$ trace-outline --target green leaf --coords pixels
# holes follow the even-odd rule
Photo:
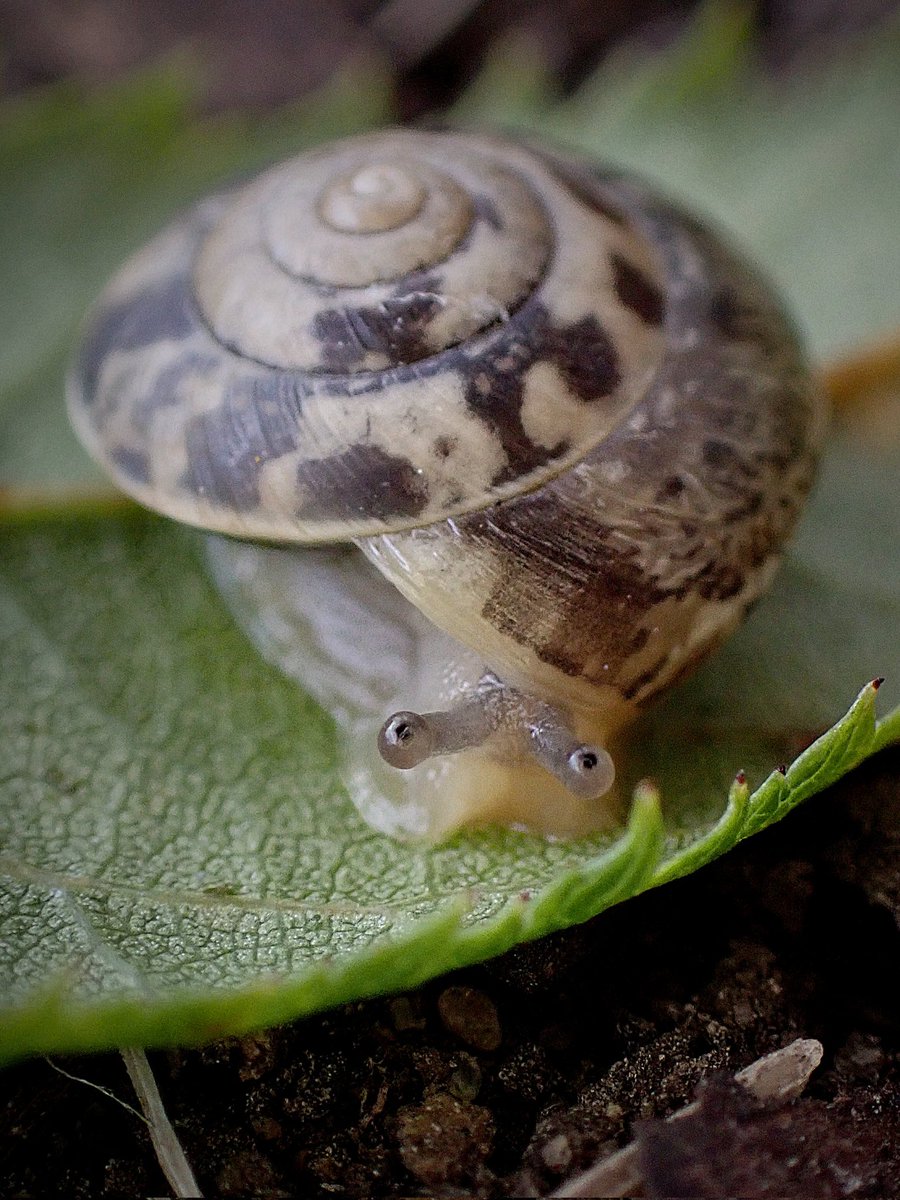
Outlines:
[[[2,827],[2,1052],[9,1056],[29,1051],[195,1040],[287,1018],[353,997],[404,986],[588,917],[631,895],[697,868],[846,773],[900,728],[900,709],[876,727],[873,687],[865,686],[850,712],[782,773],[772,768],[841,708],[861,665],[900,680],[900,588],[884,522],[861,552],[854,524],[830,525],[835,489],[854,512],[864,491],[874,508],[891,503],[891,474],[852,473],[849,448],[834,452],[806,529],[776,590],[719,657],[636,730],[628,770],[633,779],[652,773],[660,788],[638,787],[626,833],[557,844],[501,830],[461,836],[438,848],[399,844],[366,828],[338,784],[332,724],[302,693],[258,658],[234,626],[203,572],[195,538],[145,514],[45,519],[6,525],[0,574],[0,625],[4,670],[0,694],[4,747]],[[834,558],[809,564],[825,527]],[[759,789],[728,784],[740,765]],[[855,571],[843,553],[845,541],[855,546]]]
[[[0,782],[0,1055],[196,1041],[284,1020],[351,998],[409,985],[574,922],[699,867],[813,795],[900,734],[900,707],[876,723],[873,677],[886,675],[881,704],[898,696],[900,581],[890,526],[899,453],[887,437],[877,453],[846,437],[835,441],[807,521],[773,592],[721,654],[635,728],[623,774],[635,797],[624,831],[562,844],[501,830],[462,835],[436,848],[395,843],[365,827],[337,780],[335,727],[310,699],[259,659],[238,632],[207,579],[194,537],[152,516],[85,505],[67,512],[52,504],[0,515],[0,719],[4,749]],[[538,75],[518,82],[511,111],[534,132],[554,132],[654,175],[723,216],[780,273],[819,349],[835,349],[880,330],[900,305],[892,198],[897,165],[895,34],[860,49],[849,88],[846,60],[773,96],[753,71],[741,11],[712,9],[692,41],[661,61],[615,63],[571,101],[552,107]],[[62,419],[60,374],[80,313],[109,270],[175,206],[230,173],[307,142],[384,118],[384,85],[366,80],[263,124],[195,121],[177,74],[139,81],[84,103],[61,91],[6,107],[0,137],[0,422],[3,476],[13,482],[82,481],[88,476]],[[468,108],[503,120],[504,67],[496,61]],[[850,300],[840,324],[831,298],[846,284]]]

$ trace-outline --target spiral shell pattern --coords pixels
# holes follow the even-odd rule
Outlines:
[[[290,542],[338,540],[408,528],[485,508],[495,501],[535,489],[579,460],[637,405],[663,354],[664,302],[657,254],[631,227],[591,199],[539,154],[504,140],[403,130],[346,140],[302,155],[190,210],[126,265],[94,308],[69,384],[70,411],[86,444],[124,488],[146,504],[186,522],[233,534]]]

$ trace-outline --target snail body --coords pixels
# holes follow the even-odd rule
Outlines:
[[[613,769],[607,746],[652,697],[681,677],[729,633],[768,585],[811,483],[825,424],[824,409],[790,320],[758,274],[715,235],[644,185],[538,148],[468,135],[397,131],[349,140],[303,155],[191,210],[123,269],[96,306],[69,382],[70,411],[82,439],[125,489],[152,508],[202,528],[280,548],[220,542],[212,550],[215,571],[259,641],[352,724],[352,745],[375,746],[399,773],[352,749],[355,790],[376,797],[414,796],[427,813],[407,827],[440,835],[459,823],[500,820],[568,834],[608,819]],[[390,693],[399,703],[394,717],[367,712],[345,670],[331,691],[325,643],[352,640],[355,625],[379,703]],[[392,631],[404,627],[416,645],[405,680],[391,675]],[[346,630],[329,624],[354,595]],[[318,546],[352,542],[361,555]]]

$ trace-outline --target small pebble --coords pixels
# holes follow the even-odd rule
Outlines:
[[[460,1061],[450,1078],[449,1089],[452,1095],[458,1099],[465,1101],[474,1100],[480,1091],[482,1079],[481,1070],[476,1060],[464,1052],[460,1052]]]
[[[733,1008],[735,1021],[737,1025],[743,1028],[750,1026],[753,1022],[755,1014],[751,1004],[746,1000],[742,999],[736,1001]]]
[[[565,1134],[558,1134],[547,1141],[541,1150],[541,1157],[546,1167],[555,1173],[562,1173],[568,1168],[572,1158],[572,1150],[568,1139]]]
[[[491,1052],[498,1048],[502,1039],[502,1032],[496,1008],[491,1000],[483,993],[471,987],[453,986],[444,990],[438,998],[437,1006],[442,1021],[447,1029],[476,1050]]]
[[[425,1185],[432,1186],[469,1181],[476,1177],[481,1163],[490,1152],[493,1144],[493,1121],[489,1110],[476,1105],[462,1103],[446,1093],[437,1093],[418,1105],[401,1109],[398,1115],[398,1137],[400,1154],[406,1168]]]
[[[399,1032],[424,1029],[426,1025],[425,1018],[407,996],[399,996],[392,999],[389,1003],[389,1007],[394,1028]]]

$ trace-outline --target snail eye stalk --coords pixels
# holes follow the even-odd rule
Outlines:
[[[418,765],[433,754],[433,740],[428,722],[422,715],[411,711],[403,710],[395,713],[386,721],[379,732],[378,741],[379,752],[386,763],[393,767],[403,770],[410,769]]]
[[[580,743],[562,716],[549,706],[542,705],[539,717],[530,728],[531,750],[533,757],[571,792],[584,799],[596,799],[608,792],[614,782],[615,770],[612,759],[606,750],[598,745]]]
[[[383,725],[378,736],[378,750],[387,765],[403,770],[411,769],[432,756],[453,753],[483,744],[496,727],[492,712],[480,699],[476,698],[451,709],[421,714],[410,710],[401,710],[393,714]]]
[[[515,689],[505,686],[493,676],[485,676],[473,698],[451,709],[424,713],[402,710],[391,715],[381,728],[378,738],[379,752],[387,765],[406,771],[434,756],[454,753],[482,745],[495,732],[511,734],[534,760],[553,775],[572,793],[582,799],[597,799],[612,787],[615,772],[611,756],[600,746],[580,743],[562,712],[545,703],[537,702]]]

